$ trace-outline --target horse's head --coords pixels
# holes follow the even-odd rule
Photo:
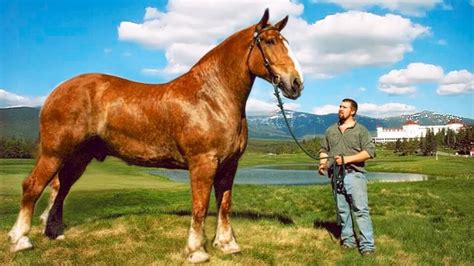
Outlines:
[[[281,34],[281,30],[285,27],[289,17],[287,16],[279,22],[274,25],[268,24],[269,14],[268,9],[266,9],[261,21],[255,25],[255,29],[251,45],[248,61],[249,68],[252,73],[274,84],[277,84],[284,96],[291,99],[295,99],[299,97],[303,88],[303,78],[300,66],[290,49],[288,42]]]

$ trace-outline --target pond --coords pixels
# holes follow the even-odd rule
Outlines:
[[[315,166],[301,165],[281,165],[279,166],[261,166],[249,168],[240,168],[237,172],[235,179],[236,184],[278,185],[297,185],[320,184],[326,184],[330,182],[326,176],[321,176],[314,170],[307,170],[306,168]],[[428,180],[428,175],[405,173],[370,172],[369,172],[366,175],[369,181],[384,182],[395,182],[418,181]],[[189,175],[187,170],[180,170],[158,169],[150,172],[152,174],[168,177],[172,181],[184,183],[189,183]],[[296,169],[287,169],[289,168],[298,168]]]

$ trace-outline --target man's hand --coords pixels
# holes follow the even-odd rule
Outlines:
[[[336,156],[335,155],[335,160],[337,165],[342,165],[344,163],[348,163],[344,160],[344,156],[338,156],[340,155]]]
[[[320,163],[319,166],[318,171],[320,175],[326,175],[327,173],[327,163]]]

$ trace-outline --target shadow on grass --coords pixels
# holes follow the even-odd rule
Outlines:
[[[253,220],[275,220],[284,225],[294,225],[294,221],[289,217],[285,215],[279,214],[270,214],[262,213],[251,211],[236,211],[231,213],[232,217],[236,217],[241,218]],[[112,213],[92,220],[113,219],[124,216],[133,215],[158,214],[157,213],[173,215],[182,216],[191,216],[191,211],[189,210],[162,211],[157,211],[159,212],[147,210],[140,210],[138,211],[133,211],[118,213]],[[216,212],[208,212],[208,216],[217,216]]]
[[[313,223],[313,227],[319,229],[326,229],[329,234],[334,241],[338,241],[340,238],[341,232],[340,228],[335,221],[331,221],[315,220]]]
[[[230,216],[235,217],[253,220],[276,220],[280,223],[286,225],[292,225],[294,224],[293,220],[289,217],[285,215],[279,214],[270,214],[262,213],[251,211],[234,211]],[[191,211],[185,210],[180,210],[176,211],[166,212],[164,213],[169,214],[181,216],[191,216]],[[211,216],[216,216],[216,212],[209,212],[208,215]]]
[[[287,225],[294,225],[293,219],[285,215],[280,214],[276,213],[262,213],[251,211],[236,211],[231,213],[232,217],[235,217],[252,220],[275,220],[282,224]],[[191,210],[158,211],[152,211],[145,209],[141,209],[143,210],[132,211],[118,212],[112,213],[98,217],[94,219],[89,219],[89,221],[113,219],[118,218],[123,216],[134,215],[157,214],[157,213],[174,215],[183,216],[191,216]],[[208,216],[217,216],[216,212],[208,212]]]

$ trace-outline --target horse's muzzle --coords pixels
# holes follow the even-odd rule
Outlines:
[[[296,77],[294,78],[290,78],[291,81],[286,84],[287,83],[283,81],[279,84],[280,89],[282,90],[284,97],[294,100],[301,96],[301,91],[303,90],[304,86],[300,79]]]

